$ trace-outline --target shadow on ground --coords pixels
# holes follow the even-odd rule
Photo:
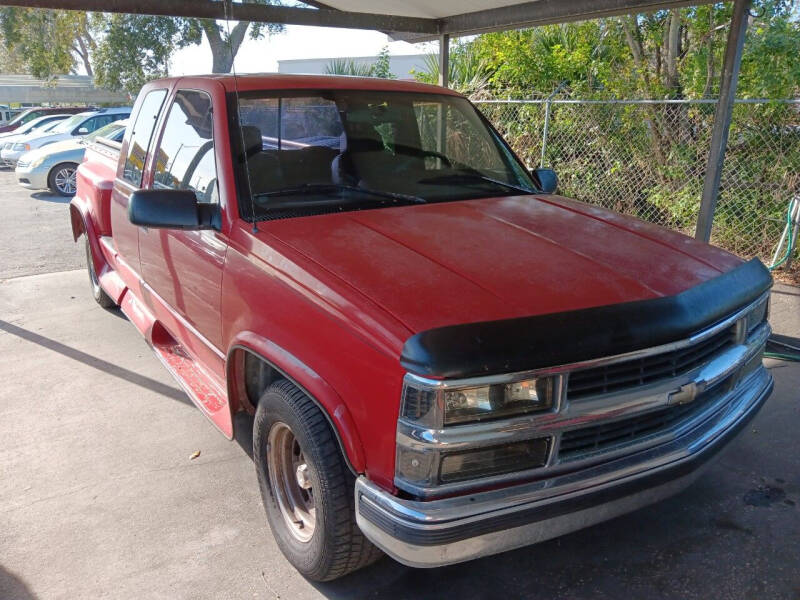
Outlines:
[[[0,330],[20,338],[104,372],[109,375],[114,376],[188,405],[194,405],[186,394],[180,390],[153,379],[107,361],[47,337],[0,319]]]
[[[39,191],[31,193],[31,198],[42,201],[65,204],[70,202],[72,198],[58,195],[52,193],[48,191]]]
[[[0,597],[4,600],[36,600],[36,596],[32,593],[24,582],[1,566],[0,567]]]

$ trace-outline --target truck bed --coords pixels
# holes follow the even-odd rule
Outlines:
[[[83,200],[88,203],[94,226],[96,227],[98,235],[103,236],[111,235],[110,206],[110,200],[113,183],[116,174],[121,144],[105,138],[99,138],[88,146],[85,152],[83,162],[79,167],[77,172],[78,186],[79,193],[84,195]]]

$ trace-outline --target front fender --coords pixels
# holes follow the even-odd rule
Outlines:
[[[239,405],[236,399],[240,398],[243,391],[238,385],[235,370],[235,354],[241,350],[246,350],[259,357],[286,377],[306,393],[319,407],[327,418],[338,440],[341,449],[351,469],[356,474],[365,472],[366,466],[364,453],[360,438],[350,412],[338,394],[321,376],[295,356],[273,342],[253,332],[245,331],[236,335],[229,346],[226,363],[229,404],[232,410]]]

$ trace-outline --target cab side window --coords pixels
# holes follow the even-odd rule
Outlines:
[[[217,178],[213,137],[211,99],[205,92],[183,90],[178,92],[170,108],[156,157],[155,173],[153,187],[164,189],[188,189],[194,191],[199,202],[218,203]]]
[[[132,129],[122,176],[127,181],[135,186],[140,188],[145,163],[155,125],[167,92],[163,89],[149,91],[142,103]]]

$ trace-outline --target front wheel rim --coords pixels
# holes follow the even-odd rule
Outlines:
[[[288,530],[296,540],[304,543],[310,541],[314,533],[316,521],[315,501],[313,492],[311,466],[306,460],[300,444],[289,426],[281,422],[276,422],[270,430],[267,447],[267,463],[271,490]]]
[[[62,193],[71,195],[75,193],[76,189],[76,170],[71,167],[65,167],[56,172],[54,178],[54,182],[57,189]]]

